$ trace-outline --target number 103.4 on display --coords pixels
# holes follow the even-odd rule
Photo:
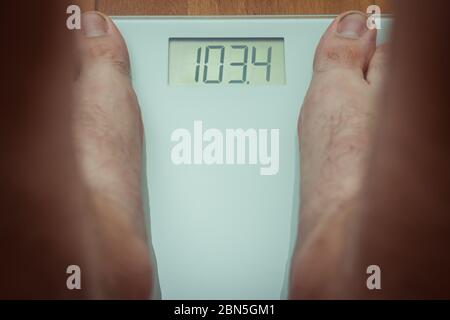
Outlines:
[[[169,83],[175,85],[276,85],[285,84],[284,43],[283,39],[279,38],[226,39],[190,39],[179,38],[170,40],[169,49]]]

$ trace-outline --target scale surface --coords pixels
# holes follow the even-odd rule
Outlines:
[[[160,291],[162,299],[277,299],[286,297],[290,257],[296,233],[299,198],[299,162],[297,138],[297,119],[312,73],[312,62],[317,43],[333,17],[188,18],[184,17],[156,17],[126,18],[114,18],[123,35],[130,51],[133,80],[141,108],[145,130],[145,169],[144,190],[149,193],[146,200],[148,224],[157,262]],[[210,128],[225,135],[226,129],[267,129],[269,138],[273,129],[279,129],[279,164],[277,174],[261,175],[261,163],[227,164],[178,164],[173,161],[172,154],[178,142],[173,140],[174,130],[185,129],[195,141],[195,121],[202,121],[202,134]],[[221,59],[222,50],[227,55],[232,45],[241,47],[231,49],[244,55],[244,45],[248,47],[247,78],[243,78],[243,64],[235,65],[232,74],[226,68],[220,76],[220,64],[229,65],[227,57]],[[267,65],[252,66],[252,51],[254,47],[258,50],[254,62],[266,62],[268,46],[258,47],[257,38],[273,39],[271,81],[277,77],[276,83],[266,83],[262,80],[267,74]],[[209,63],[216,58],[216,74],[212,70],[204,83],[205,50],[209,44],[211,56]],[[390,21],[384,18],[378,40],[384,42]],[[202,48],[199,73],[196,80],[197,48]],[[173,40],[180,40],[174,44],[183,47],[185,51],[170,51]],[[189,71],[183,70],[182,63],[192,59]],[[180,61],[190,49],[191,58]],[[230,78],[242,82],[229,84]],[[185,44],[186,37],[195,42]],[[184,76],[173,75],[179,70]],[[284,64],[284,76],[279,73]],[[219,42],[201,43],[215,39]],[[236,55],[234,63],[240,63]],[[278,56],[284,50],[283,57]]]

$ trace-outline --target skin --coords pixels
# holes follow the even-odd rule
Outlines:
[[[317,50],[315,73],[303,109],[300,130],[300,144],[302,160],[302,206],[300,210],[299,238],[291,273],[291,298],[384,298],[392,299],[431,298],[450,298],[450,286],[448,244],[450,240],[450,203],[445,195],[450,185],[448,163],[450,146],[447,120],[450,97],[448,89],[444,89],[445,76],[449,70],[448,49],[441,41],[448,30],[444,23],[448,18],[449,4],[443,1],[426,4],[422,1],[397,2],[395,27],[391,54],[388,46],[377,48],[374,53],[374,44],[369,36],[350,41],[338,39],[328,30]],[[382,290],[368,290],[366,285],[368,265],[379,265],[382,273]],[[317,64],[321,65],[324,60],[327,69],[318,71]],[[420,15],[420,27],[411,32]],[[352,63],[348,64],[348,52],[352,52]],[[339,73],[331,71],[339,66]]]
[[[342,262],[341,257],[345,246],[344,239],[346,224],[359,197],[368,163],[372,136],[377,108],[375,98],[378,94],[381,86],[383,67],[374,67],[387,62],[385,55],[387,51],[385,47],[376,48],[376,30],[368,30],[365,25],[367,17],[360,13],[343,13],[330,26],[323,36],[316,51],[313,69],[313,77],[303,105],[299,122],[300,159],[301,167],[301,203],[297,247],[293,259],[291,279],[291,298],[325,298],[338,296],[338,288],[332,281]],[[350,34],[346,27],[354,32]]]
[[[1,181],[4,199],[1,203],[0,228],[0,250],[2,263],[0,267],[0,298],[113,298],[146,299],[151,296],[152,269],[144,226],[140,186],[140,168],[142,141],[142,129],[138,104],[130,83],[128,53],[120,35],[109,19],[105,18],[106,27],[103,36],[69,31],[59,23],[67,18],[65,13],[68,3],[59,1],[26,3],[26,11],[17,1],[6,4],[8,12],[23,12],[24,16],[13,37],[9,39],[7,30],[18,23],[12,15],[5,18],[0,29],[13,58],[17,57],[19,63],[6,65],[4,75],[9,81],[5,93],[5,115],[1,117],[2,143],[6,151],[1,163],[2,177]],[[79,265],[82,271],[82,290],[66,290],[66,267],[73,264]],[[36,40],[18,42],[13,39],[28,37],[29,30],[36,30]],[[22,52],[34,52],[35,59],[28,58]],[[32,12],[44,12],[34,16]]]
[[[313,79],[304,103],[299,124],[301,159],[301,199],[299,237],[292,265],[290,298],[450,298],[450,261],[446,246],[450,239],[450,205],[446,192],[450,186],[448,165],[450,145],[448,123],[450,92],[444,87],[449,69],[446,25],[450,4],[436,1],[432,6],[422,1],[398,2],[392,56],[388,47],[375,48],[376,32],[358,28],[359,37],[350,37],[345,28],[357,25],[360,14],[339,16],[324,35],[316,53]],[[20,21],[10,13],[1,20],[0,32],[11,63],[6,63],[2,71],[5,79],[4,105],[0,125],[3,155],[0,162],[2,199],[0,209],[0,298],[146,298],[151,295],[153,267],[145,233],[140,190],[142,139],[142,126],[137,100],[131,85],[127,50],[122,38],[109,18],[93,13],[83,16],[83,32],[70,32],[61,26],[68,3],[60,1],[32,3],[6,2],[4,12],[22,12]],[[83,290],[66,290],[66,266],[78,264],[83,271]],[[382,269],[382,291],[368,291],[366,287],[366,266],[377,263]],[[420,15],[420,27],[410,30]]]

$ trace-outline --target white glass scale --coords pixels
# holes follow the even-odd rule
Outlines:
[[[277,299],[286,297],[290,256],[296,235],[299,198],[299,163],[297,139],[297,117],[311,77],[313,57],[317,43],[333,17],[222,17],[218,18],[192,17],[123,17],[114,19],[126,40],[131,57],[133,80],[142,111],[146,139],[144,191],[149,195],[145,205],[151,218],[151,237],[157,261],[161,296],[165,299]],[[389,21],[383,18],[378,40],[384,41]]]

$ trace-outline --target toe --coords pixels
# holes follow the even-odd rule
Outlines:
[[[85,139],[81,144],[100,150],[100,146],[120,144],[123,139],[128,139],[123,144],[135,146],[140,149],[141,140],[135,140],[136,136],[142,138],[143,132],[138,101],[131,82],[129,57],[125,42],[119,31],[110,18],[98,12],[89,12],[82,15],[82,32],[77,33],[77,54],[80,65],[80,70],[74,86],[74,94],[76,101],[74,112],[77,134],[81,136],[80,140]],[[117,148],[112,147],[102,151],[106,155],[116,152]],[[93,166],[98,164],[94,156]],[[123,130],[116,130],[120,126]],[[133,130],[137,128],[137,133]],[[115,153],[114,157],[118,158]]]
[[[106,66],[113,71],[117,71],[127,76],[129,75],[130,67],[128,52],[124,41],[119,31],[110,18],[98,12],[88,12],[83,14],[82,21],[82,31],[78,35],[78,42],[81,58],[81,72],[96,72],[96,66]]]
[[[363,77],[376,46],[376,29],[372,30],[367,28],[367,16],[360,12],[351,11],[343,14],[337,17],[329,27],[323,36],[316,51],[314,66],[314,71],[319,72],[336,69],[344,69],[354,71],[358,73]]]
[[[367,79],[368,83],[375,87],[379,87],[383,83],[383,79],[386,72],[388,68],[390,53],[390,44],[386,43],[379,46],[376,50],[369,64],[367,75]]]

